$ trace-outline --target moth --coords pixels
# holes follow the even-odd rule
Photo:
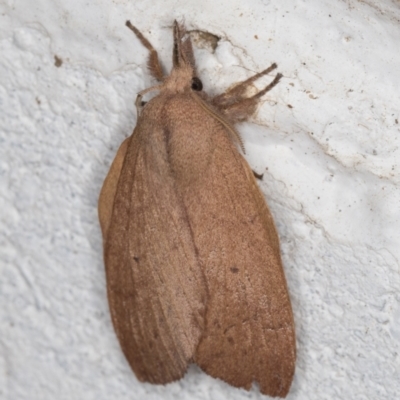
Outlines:
[[[182,24],[174,23],[173,69],[165,76],[156,51],[137,28],[127,21],[127,25],[149,51],[148,68],[159,84],[140,92],[137,97],[138,119],[133,134],[121,144],[103,185],[99,200],[99,218],[103,236],[108,298],[113,324],[123,351],[138,380],[158,384],[165,384],[182,378],[191,362],[198,364],[203,371],[236,387],[250,389],[253,382],[258,382],[261,393],[283,397],[288,393],[294,373],[296,353],[294,324],[290,300],[281,260],[278,237],[271,214],[252,172],[241,151],[242,143],[234,125],[249,118],[255,111],[261,97],[277,84],[282,75],[278,74],[270,84],[256,94],[248,97],[247,92],[254,81],[274,70],[276,64],[214,97],[208,97],[198,76],[190,37]],[[142,95],[157,90],[157,95],[146,103],[142,102]]]

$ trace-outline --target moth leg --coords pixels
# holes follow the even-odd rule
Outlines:
[[[282,74],[278,73],[272,82],[263,89],[251,97],[245,97],[248,87],[257,79],[270,72],[278,66],[274,63],[267,69],[240,83],[236,86],[224,93],[212,99],[212,104],[224,115],[232,122],[240,122],[248,119],[255,111],[260,98],[277,84],[282,77]]]
[[[151,91],[156,90],[160,90],[160,87],[163,85],[157,85],[146,89],[138,93],[137,96],[135,103],[135,104],[137,111],[137,117],[139,117],[143,108],[147,102],[143,101],[142,102],[143,95]]]
[[[247,90],[250,85],[258,79],[272,71],[277,68],[277,64],[273,63],[270,67],[239,83],[232,88],[225,92],[213,98],[213,104],[217,106],[223,106],[231,104],[236,102],[241,99],[244,99]]]
[[[157,51],[153,47],[151,44],[135,26],[134,27],[128,19],[126,22],[126,26],[132,30],[140,41],[150,52],[147,65],[150,72],[153,77],[158,81],[163,81],[164,77],[164,74],[159,60]]]
[[[139,117],[143,108],[146,103],[147,102],[142,101],[143,95],[139,93],[137,96],[135,103],[136,108],[137,112],[137,117]]]

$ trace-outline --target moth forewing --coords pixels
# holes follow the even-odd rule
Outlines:
[[[202,90],[202,85],[196,71],[191,43],[183,25],[174,23],[173,69],[168,77],[163,75],[156,51],[137,29],[127,22],[138,38],[150,50],[149,67],[152,76],[162,82],[155,88],[160,92],[143,107],[133,135],[122,144],[103,186],[99,201],[99,216],[103,234],[108,296],[113,323],[123,351],[137,377],[142,381],[163,384],[182,378],[190,362],[195,362],[206,372],[235,386],[250,389],[253,382],[258,381],[262,394],[284,397],[288,393],[294,373],[296,353],[293,317],[280,255],[278,236],[270,213],[249,166],[237,147],[238,134],[234,127],[235,123],[250,117],[254,113],[260,97],[278,82],[281,76],[277,75],[270,85],[252,97],[246,97],[247,86],[259,77],[272,71],[275,65],[220,95],[210,99]]]

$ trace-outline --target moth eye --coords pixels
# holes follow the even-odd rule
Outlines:
[[[142,106],[142,107],[146,105],[148,103],[145,101],[141,101],[140,106]]]
[[[193,77],[192,80],[191,88],[196,91],[201,91],[203,87],[203,85],[200,79],[196,77]]]

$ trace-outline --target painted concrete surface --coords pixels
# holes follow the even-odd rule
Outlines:
[[[106,297],[101,240],[96,208],[100,187],[120,143],[131,133],[136,121],[135,94],[153,83],[146,69],[146,52],[124,24],[128,17],[155,45],[166,68],[171,66],[171,24],[175,18],[184,18],[188,29],[211,33],[219,38],[215,50],[203,39],[196,40],[196,57],[205,90],[214,95],[276,61],[285,78],[266,98],[253,121],[239,126],[251,167],[264,176],[260,184],[274,216],[281,240],[283,258],[295,316],[298,350],[296,375],[288,399],[396,399],[400,389],[400,296],[399,292],[400,160],[400,52],[400,3],[396,1],[288,1],[193,1],[171,0],[156,2],[116,0],[111,2],[1,0],[0,8],[0,399],[36,400],[71,399],[262,399],[256,387],[250,392],[235,389],[192,366],[184,379],[165,387],[139,383],[122,355],[111,324]],[[271,80],[273,75],[259,82],[259,87]]]

